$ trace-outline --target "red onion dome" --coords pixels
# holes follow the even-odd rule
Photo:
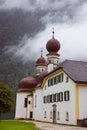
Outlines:
[[[37,84],[37,82],[35,78],[33,77],[25,77],[27,78],[23,78],[19,83],[18,88],[18,92],[30,92],[34,89]]]
[[[60,45],[59,41],[54,38],[53,38],[49,40],[46,45],[46,48],[48,52],[58,52],[59,48],[60,50]]]
[[[46,59],[42,56],[41,57],[37,59],[36,64],[37,65],[47,65],[47,63]]]

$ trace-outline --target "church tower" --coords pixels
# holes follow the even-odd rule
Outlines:
[[[41,48],[41,56],[37,59],[36,64],[36,74],[37,76],[44,71],[47,71],[47,62],[45,58],[43,56],[43,50]]]
[[[52,33],[53,33],[52,39],[49,40],[46,45],[46,48],[48,52],[47,56],[48,66],[48,72],[49,72],[55,69],[58,65],[58,61],[60,54],[59,56],[58,52],[60,48],[60,44],[59,41],[54,38],[54,29]]]

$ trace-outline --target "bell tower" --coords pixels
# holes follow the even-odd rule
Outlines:
[[[60,44],[59,41],[54,38],[54,28],[52,33],[53,33],[52,39],[48,40],[47,45],[46,43],[46,48],[48,52],[47,56],[48,66],[48,72],[49,72],[55,69],[58,65],[58,61],[60,54],[59,56],[58,52],[60,48]]]
[[[41,56],[37,59],[36,64],[36,74],[37,76],[42,72],[47,70],[47,62],[45,58],[43,56],[43,50],[41,48]]]

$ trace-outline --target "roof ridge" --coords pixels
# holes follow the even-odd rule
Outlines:
[[[58,64],[60,65],[68,61],[69,63],[69,61],[74,62],[76,62],[87,63],[87,61],[75,60],[70,60],[72,59],[69,60],[68,59],[64,60],[62,63]]]

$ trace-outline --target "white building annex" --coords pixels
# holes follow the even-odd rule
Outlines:
[[[48,52],[47,56],[47,60],[44,58],[41,50],[41,57],[37,59],[36,64],[36,73],[35,77],[26,77],[22,79],[19,83],[16,100],[16,106],[15,119],[28,119],[46,122],[65,124],[77,125],[77,121],[80,120],[84,120],[82,119],[87,118],[87,101],[86,103],[87,95],[87,62],[78,61],[66,60],[62,63],[60,65],[58,61],[59,57],[59,56],[58,52],[60,48],[60,44],[59,41],[54,38],[54,31],[53,33],[53,37],[47,42],[46,47],[46,48]]]

